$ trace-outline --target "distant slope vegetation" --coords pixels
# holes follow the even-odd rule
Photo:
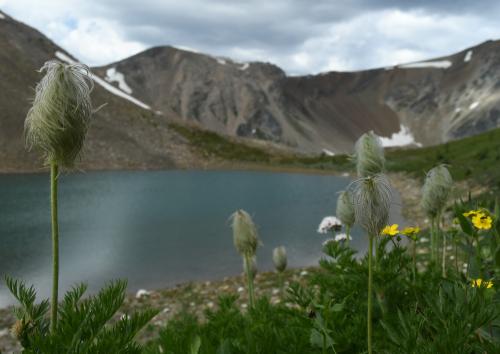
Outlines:
[[[388,148],[386,152],[386,167],[389,172],[405,172],[416,178],[423,178],[426,172],[440,164],[446,164],[456,181],[469,180],[475,180],[475,184],[500,188],[500,130],[499,128],[474,136],[456,140],[443,144],[421,148]],[[306,156],[299,154],[292,154],[278,150],[271,151],[267,148],[263,148],[256,145],[251,146],[233,141],[229,138],[213,132],[199,129],[187,129],[183,126],[174,124],[171,129],[176,130],[208,156],[223,161],[229,161],[247,163],[247,166],[266,167],[276,167],[284,169],[292,169],[317,170],[355,173],[355,167],[350,155],[345,154],[333,156],[322,155],[318,156]]]
[[[357,72],[332,72],[308,76],[290,77],[275,65],[257,62],[243,63],[169,47],[156,47],[115,63],[94,69],[103,77],[111,72],[110,80],[118,73],[135,95],[166,115],[175,114],[185,121],[198,123],[203,128],[231,136],[250,137],[278,142],[303,152],[329,151],[339,153],[351,151],[354,141],[363,133],[371,129],[386,139],[387,146],[401,144],[400,139],[428,146],[483,132],[500,126],[500,41],[489,41],[450,56],[422,62]]]

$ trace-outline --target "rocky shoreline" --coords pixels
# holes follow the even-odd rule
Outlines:
[[[138,340],[144,343],[157,336],[160,329],[165,327],[168,321],[184,311],[191,313],[203,320],[205,309],[216,309],[219,295],[238,295],[237,304],[244,312],[248,305],[248,301],[244,275],[241,276],[227,277],[216,281],[192,282],[181,284],[171,288],[158,290],[140,290],[135,294],[128,295],[122,308],[116,315],[117,318],[132,312],[146,308],[153,308],[159,311],[158,315],[154,317],[150,324],[139,333]],[[279,285],[281,281],[275,272],[265,272],[256,274],[255,283],[256,297],[268,297],[272,303],[281,303],[287,300],[285,292]],[[16,340],[11,334],[10,329],[15,321],[12,308],[0,309],[0,353],[5,354],[17,353],[21,349]],[[284,274],[284,288],[292,282],[304,283],[318,268],[310,268],[287,269]]]

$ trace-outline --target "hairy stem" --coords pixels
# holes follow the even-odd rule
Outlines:
[[[436,235],[435,218],[432,218],[431,223],[431,261],[434,262],[436,258]]]
[[[368,298],[367,321],[367,332],[368,354],[372,354],[372,284],[373,280],[372,265],[373,243],[374,235],[369,235],[368,261]]]
[[[441,213],[440,211],[437,215],[436,220],[436,226],[435,224],[436,230],[436,253],[435,257],[436,257],[435,261],[437,266],[439,264],[440,256],[441,256],[440,249],[440,244],[442,245],[441,241],[443,234],[442,236],[441,229]],[[442,251],[444,252],[444,248]]]
[[[51,213],[52,235],[53,270],[53,282],[51,304],[51,316],[50,329],[53,334],[56,330],[57,324],[58,292],[59,272],[59,243],[58,220],[57,195],[58,164],[52,160],[50,164],[51,170],[50,174],[51,194]]]
[[[247,265],[246,268],[248,288],[249,308],[253,308],[254,304],[254,294],[253,279],[251,267],[251,258],[248,254],[246,255],[245,256],[245,261]]]
[[[281,296],[284,296],[285,291],[284,286],[284,276],[283,272],[279,272],[278,275],[279,286],[280,290]]]
[[[347,238],[346,239],[346,244],[348,248],[350,245],[350,226],[346,226],[346,234]]]
[[[417,267],[416,260],[416,254],[417,244],[415,239],[413,239],[412,242],[412,254],[413,272],[413,278],[415,284],[416,278]]]
[[[482,256],[481,255],[481,248],[479,236],[480,235],[476,234],[476,263],[477,273],[477,277],[482,278],[483,276]]]
[[[446,278],[446,250],[447,244],[446,239],[446,235],[444,232],[442,235],[443,240],[442,259],[442,274],[443,278]]]

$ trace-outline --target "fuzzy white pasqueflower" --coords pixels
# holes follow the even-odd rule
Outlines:
[[[392,198],[392,194],[390,184],[386,176],[382,174],[378,174],[370,177],[362,178],[354,182],[353,195],[354,206],[357,223],[370,235],[374,236],[379,235],[381,230],[386,226],[388,220],[390,207]]]
[[[333,216],[327,216],[322,219],[322,220],[318,227],[317,233],[324,234],[331,232],[332,231],[340,231],[342,226],[342,223],[337,217]]]
[[[378,174],[383,173],[385,164],[384,149],[380,138],[372,131],[364,134],[359,138],[355,144],[355,158],[358,177],[366,177]]]
[[[349,191],[341,191],[338,196],[336,210],[336,215],[341,221],[345,226],[352,227],[355,221],[355,213],[352,196]]]
[[[36,86],[33,104],[27,115],[25,122],[25,132],[26,144],[29,149],[36,147],[43,150],[47,164],[52,162],[64,167],[71,167],[82,149],[93,111],[90,96],[93,86],[88,67],[82,64],[64,64],[54,59],[45,63],[39,71],[47,73]]]
[[[453,184],[452,178],[447,168],[443,165],[436,166],[428,172],[422,190],[422,199],[421,203],[424,210],[429,217],[436,217],[442,210],[444,208]]]
[[[286,249],[283,245],[278,247],[274,248],[272,258],[274,265],[276,270],[281,273],[282,272],[286,269],[287,263],[287,256]]]
[[[255,255],[256,251],[259,241],[256,227],[250,215],[245,211],[240,209],[231,215],[233,232],[233,239],[236,250],[243,256],[249,256],[253,257]]]

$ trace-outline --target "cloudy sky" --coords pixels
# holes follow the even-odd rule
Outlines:
[[[290,74],[309,74],[332,70],[344,71],[386,66],[450,54],[489,39],[500,39],[500,22],[498,18],[500,1],[446,0],[263,0],[4,0],[0,0],[0,10],[38,29],[82,61],[90,65],[106,64],[126,57],[153,46],[166,44],[244,61],[258,60],[272,62],[282,67]]]

